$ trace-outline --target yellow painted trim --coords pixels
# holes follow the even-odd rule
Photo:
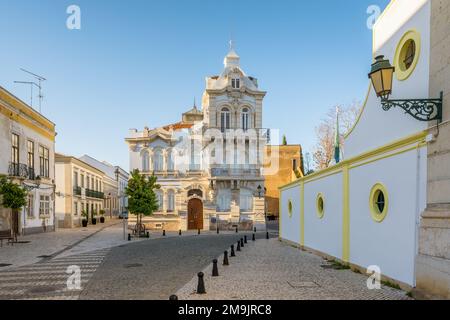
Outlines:
[[[418,142],[417,145],[404,149],[394,153],[390,153],[386,155],[373,159],[370,160],[365,162],[359,163],[356,165],[351,166],[350,169],[358,168],[359,167],[375,162],[388,158],[417,149],[422,147],[426,146],[426,142]]]
[[[376,183],[372,188],[370,193],[369,202],[369,206],[372,218],[375,222],[380,223],[385,219],[388,213],[389,209],[389,195],[386,187],[381,183]],[[381,213],[376,205],[376,196],[379,191],[383,192],[385,199],[385,205],[384,209]]]
[[[372,84],[369,80],[369,84],[366,96],[363,104],[360,110],[356,120],[355,122],[349,131],[344,135],[344,139],[347,139],[354,130],[358,124],[360,120],[368,102],[369,97],[372,89]]]
[[[343,169],[343,209],[342,242],[342,259],[345,263],[350,261],[350,208],[349,173],[349,167],[345,166]]]
[[[411,29],[404,34],[400,40],[395,51],[394,62],[396,78],[400,81],[404,81],[408,79],[414,71],[420,59],[421,49],[421,36],[419,32],[415,29]],[[402,50],[404,46],[409,40],[414,40],[416,47],[416,53],[412,64],[409,69],[403,71],[400,64],[401,54]]]
[[[391,1],[386,7],[380,15],[377,20],[373,26],[372,31],[372,52],[375,57],[375,29],[378,23],[383,19],[386,14],[390,9],[396,0],[391,0]]]
[[[300,185],[300,232],[300,242],[301,246],[304,246],[305,242],[305,207],[304,203],[305,195],[305,188],[304,181],[302,181]]]
[[[325,211],[325,201],[324,197],[322,193],[320,193],[317,195],[316,202],[316,214],[319,219],[323,219]],[[321,201],[322,203],[322,208],[320,208],[319,202]]]
[[[28,128],[45,137],[51,141],[55,141],[55,135],[56,135],[54,131],[49,131],[35,124],[34,123],[23,116],[0,105],[0,114],[4,114],[3,115],[11,120],[16,122]]]
[[[327,174],[335,173],[339,173],[343,167],[348,166],[353,166],[358,163],[375,157],[381,155],[391,152],[415,143],[420,143],[424,141],[429,131],[425,130],[411,135],[401,139],[399,139],[385,145],[366,152],[343,161],[338,164],[298,179],[286,185],[279,187],[282,191],[298,185],[299,185],[302,180],[306,183],[323,176]]]
[[[279,192],[279,239],[281,239],[282,235],[282,214],[283,216],[282,207],[282,193],[280,189]]]
[[[36,111],[21,100],[9,92],[5,88],[0,87],[0,101],[4,101],[4,102],[12,107],[17,109],[24,114],[28,116],[47,129],[51,131],[55,129],[55,124]]]

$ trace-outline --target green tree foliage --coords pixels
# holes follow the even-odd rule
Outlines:
[[[159,209],[159,204],[154,190],[161,188],[157,183],[157,177],[153,175],[149,177],[140,174],[139,170],[134,170],[131,174],[131,178],[128,183],[125,193],[128,197],[128,210],[133,214],[138,215],[138,229],[141,230],[142,224],[142,216],[150,216]]]
[[[285,135],[283,135],[282,145],[285,146],[287,145],[287,139]]]
[[[5,208],[9,208],[15,211],[19,210],[27,204],[27,191],[18,185],[12,182],[3,176],[4,177],[0,177],[0,204]]]

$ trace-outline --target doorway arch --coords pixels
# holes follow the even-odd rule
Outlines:
[[[188,201],[188,230],[194,230],[203,229],[203,204],[201,200],[197,198],[194,198]]]

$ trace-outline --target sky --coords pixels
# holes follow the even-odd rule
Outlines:
[[[19,70],[23,68],[44,76],[42,114],[55,123],[57,129],[56,152],[76,156],[89,155],[129,170],[129,154],[125,140],[130,128],[156,127],[180,121],[181,114],[192,107],[194,96],[199,102],[205,88],[205,76],[220,74],[223,68],[223,59],[228,51],[230,38],[234,40],[236,52],[241,56],[241,66],[246,73],[257,78],[261,90],[268,91],[263,106],[263,128],[278,129],[287,136],[288,144],[302,144],[305,153],[313,151],[315,142],[315,128],[325,116],[328,110],[338,105],[345,106],[364,99],[368,84],[368,73],[372,59],[372,32],[366,25],[372,13],[367,13],[368,6],[375,5],[384,10],[390,0],[230,0],[226,1],[206,0],[39,0],[0,0],[0,85],[29,104],[30,98],[30,87],[13,81],[33,81],[31,77]],[[65,25],[69,15],[66,11],[70,5],[77,5],[81,10],[81,30],[71,30]],[[39,109],[36,95],[34,107]]]

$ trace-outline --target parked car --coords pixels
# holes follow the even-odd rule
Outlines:
[[[128,212],[123,212],[121,213],[120,213],[118,217],[120,218],[118,219],[128,219]]]

